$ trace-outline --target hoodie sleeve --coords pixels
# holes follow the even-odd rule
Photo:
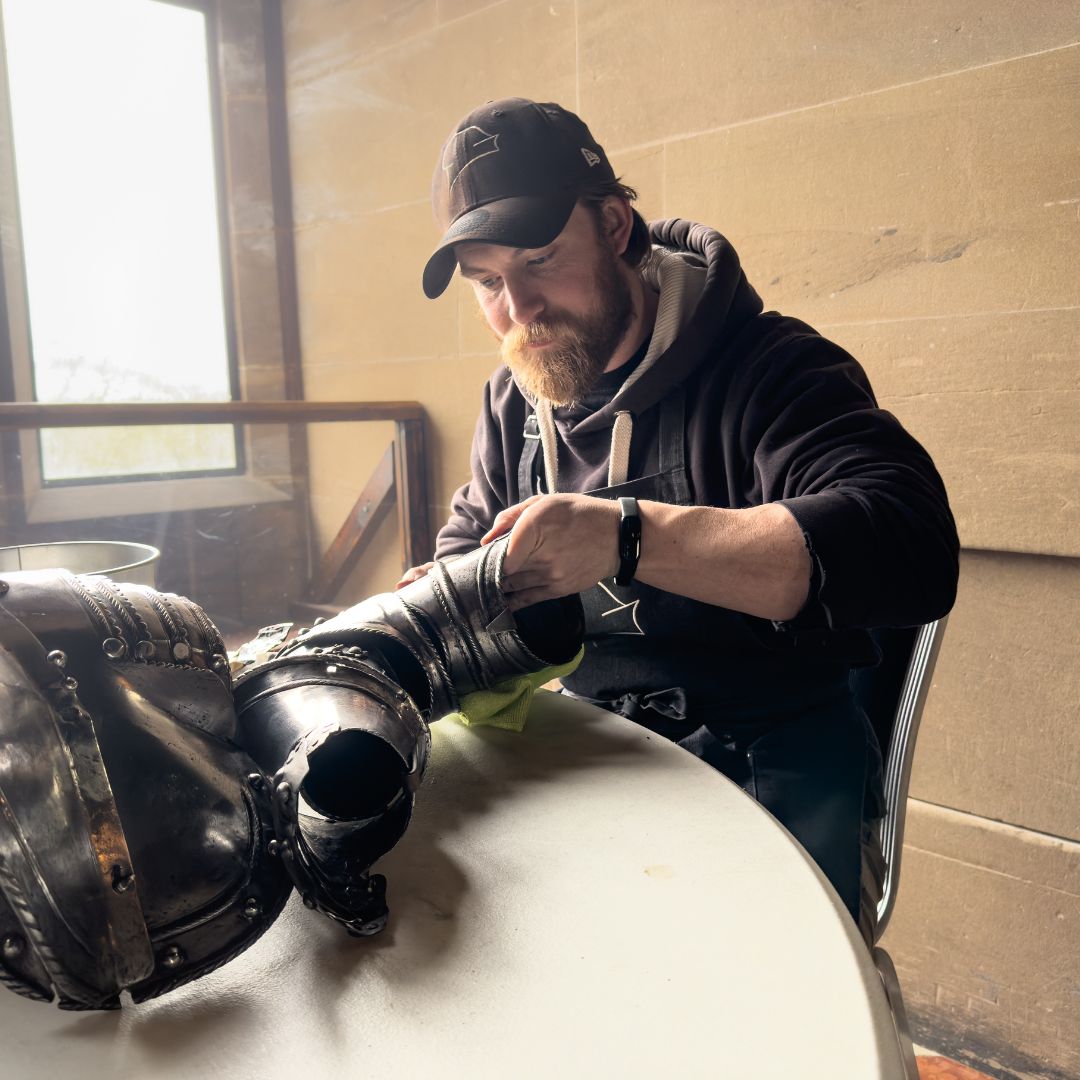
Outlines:
[[[879,408],[861,366],[845,350],[808,330],[765,352],[765,374],[760,365],[744,409],[757,438],[752,460],[764,501],[783,504],[799,523],[814,564],[809,601],[796,619],[777,628],[795,630],[826,626],[832,629],[919,625],[945,615],[954,603],[958,571],[958,537],[942,480],[925,450],[890,413]]]
[[[440,558],[467,553],[476,548],[498,513],[509,505],[510,494],[507,479],[507,461],[513,459],[513,447],[508,444],[507,432],[513,430],[514,424],[500,410],[505,410],[508,404],[498,392],[499,386],[508,383],[508,376],[500,380],[499,376],[506,369],[500,369],[485,386],[482,405],[475,429],[470,455],[471,479],[452,495],[450,517],[436,536],[435,557]],[[524,409],[517,428],[520,433],[524,423]]]

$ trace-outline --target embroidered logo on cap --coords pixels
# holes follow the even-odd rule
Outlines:
[[[448,187],[452,190],[462,172],[481,158],[497,152],[499,135],[492,135],[475,125],[469,127],[456,133],[453,139],[446,148],[443,167],[450,182]]]
[[[587,148],[581,147],[581,152],[587,163],[591,168],[601,163],[601,158],[594,152]]]

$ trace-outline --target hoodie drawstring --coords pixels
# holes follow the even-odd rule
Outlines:
[[[546,490],[549,495],[558,491],[558,443],[553,414],[553,407],[550,401],[539,399],[535,408],[542,447],[545,477],[547,484]]]
[[[630,448],[633,426],[632,414],[628,411],[619,411],[615,415],[612,431],[611,447],[609,459],[608,480],[607,487],[615,487],[626,482],[628,475]]]
[[[626,482],[628,475],[630,450],[633,428],[633,417],[629,411],[621,411],[616,413],[613,425],[609,461],[607,486],[612,487]],[[543,455],[546,492],[552,494],[558,492],[558,442],[551,403],[540,399],[536,404],[536,415]]]

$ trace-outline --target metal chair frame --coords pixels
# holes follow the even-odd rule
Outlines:
[[[920,1080],[906,1011],[895,967],[887,951],[878,944],[891,918],[898,891],[908,792],[916,739],[931,678],[940,648],[946,621],[942,618],[917,629],[898,699],[887,747],[883,747],[885,812],[879,824],[879,840],[885,864],[885,872],[871,951],[888,999],[907,1080]]]
[[[898,889],[908,792],[915,744],[923,710],[948,617],[919,627],[899,698],[884,762],[885,813],[879,825],[879,840],[886,867],[881,899],[878,904],[875,943],[883,934],[892,915]]]

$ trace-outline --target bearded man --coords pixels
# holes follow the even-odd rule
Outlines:
[[[584,122],[556,104],[510,99],[485,104],[464,118],[447,140],[435,171],[432,202],[443,235],[423,274],[424,292],[435,299],[459,267],[500,345],[503,364],[488,381],[471,453],[471,478],[453,497],[451,518],[438,534],[435,558],[452,558],[509,531],[504,585],[515,608],[580,591],[588,616],[585,660],[563,683],[567,691],[629,717],[686,748],[743,786],[784,823],[819,864],[866,935],[872,927],[878,854],[869,827],[880,811],[880,753],[848,683],[851,669],[877,661],[869,628],[918,625],[943,616],[954,602],[959,544],[943,485],[928,455],[877,402],[857,361],[802,322],[764,309],[727,240],[711,228],[677,219],[645,224]],[[425,572],[429,565],[408,571],[403,584]]]

